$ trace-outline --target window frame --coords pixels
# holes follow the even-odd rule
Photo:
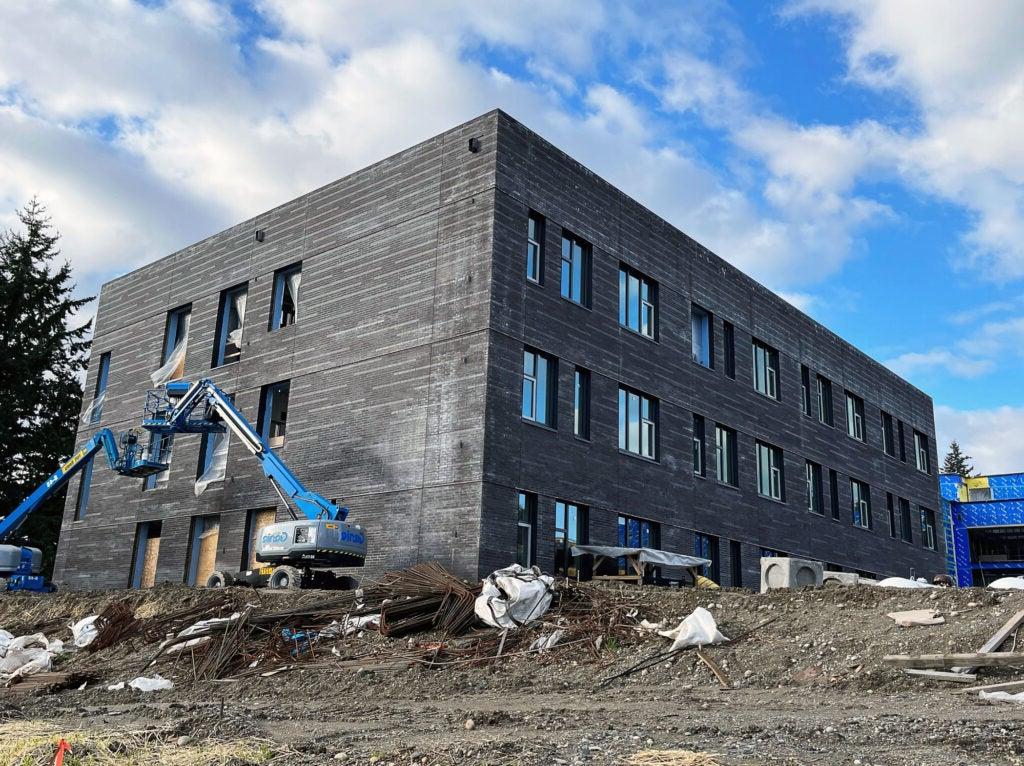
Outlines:
[[[652,340],[657,340],[659,319],[658,302],[658,283],[638,270],[625,263],[619,262],[619,326],[633,333]],[[630,287],[636,283],[635,300],[635,307],[631,305],[634,297]]]
[[[691,357],[695,363],[707,369],[714,369],[714,314],[696,303],[691,302],[690,320],[691,336]],[[697,341],[698,335],[694,331],[699,321],[701,329],[700,337],[703,342],[702,355],[697,354]]]
[[[152,461],[167,464],[168,468],[164,471],[146,476],[143,480],[143,491],[152,491],[168,483],[171,466],[171,461],[174,437],[174,433],[163,433],[156,431],[151,431],[149,441],[146,448],[147,458]],[[159,447],[154,457],[154,446]]]
[[[574,577],[582,568],[582,563],[577,564],[575,558],[571,554],[571,548],[573,544],[586,544],[588,540],[589,507],[561,499],[556,499],[554,507],[554,523],[553,527],[555,548],[554,553],[553,572],[556,577],[560,576],[569,578]],[[573,541],[569,536],[570,527],[569,525],[570,509],[575,510],[576,522],[576,537]],[[562,526],[559,526],[560,505],[563,518]],[[559,557],[561,553],[563,565],[559,563]]]
[[[284,299],[287,289],[287,280],[292,274],[303,274],[303,262],[299,261],[275,270],[273,278],[270,316],[268,324],[268,332],[274,332],[298,324],[298,301],[293,301],[294,305],[291,322],[284,323]],[[301,300],[302,292],[300,283],[298,299]]]
[[[864,399],[846,389],[847,436],[863,443],[867,442],[867,432],[864,411]],[[857,433],[859,425],[859,434]]]
[[[829,427],[834,427],[834,411],[832,385],[832,381],[820,373],[816,375],[816,394],[818,410],[818,421],[823,424]]]
[[[545,217],[531,209],[528,213],[527,228],[527,237],[525,269],[525,276],[528,282],[538,285],[543,285],[545,250]]]
[[[736,430],[716,422],[715,438],[716,476],[718,482],[727,486],[739,488],[738,470],[738,435]],[[723,479],[723,468],[726,475]]]
[[[892,415],[884,410],[880,410],[881,429],[882,439],[882,447],[884,454],[894,458],[897,457],[895,439],[895,434]]]
[[[619,409],[619,452],[654,461],[659,460],[659,402],[656,398],[636,389],[620,384],[618,397]],[[636,450],[631,447],[630,420],[631,403],[635,397],[637,405],[636,409],[637,417]],[[649,448],[649,453],[644,451],[645,442]]]
[[[839,493],[839,489],[838,472],[834,469],[829,468],[830,497],[830,506],[832,518],[838,522],[841,518],[841,505]]]
[[[518,491],[517,503],[516,560],[521,566],[528,568],[536,564],[536,539],[538,498],[536,493],[522,491]],[[524,548],[522,538],[525,529],[526,543],[525,547],[526,561],[524,562],[521,556]]]
[[[76,500],[73,521],[79,521],[84,519],[87,514],[91,490],[91,484],[95,455],[88,458],[80,473],[80,477],[79,484],[76,495]]]
[[[216,326],[214,338],[214,347],[211,368],[216,368],[240,362],[242,353],[241,334],[236,351],[232,352],[230,360],[228,356],[228,339],[231,332],[228,328],[234,299],[237,295],[244,294],[248,297],[248,281],[232,287],[222,290],[220,294]],[[239,318],[238,330],[244,333],[245,321],[245,311]]]
[[[897,522],[895,502],[893,493],[886,491],[886,507],[889,525],[889,533],[891,538],[895,539],[899,539],[899,532]]]
[[[701,532],[694,532],[694,552],[697,557],[709,559],[712,564],[701,567],[703,574],[717,584],[720,584],[720,546],[719,537]]]
[[[779,381],[779,352],[768,344],[756,338],[752,338],[752,385],[756,392],[774,401],[781,401]],[[759,384],[763,378],[764,388]],[[759,364],[759,358],[763,360],[763,364]]]
[[[869,483],[850,477],[851,495],[851,506],[853,526],[863,529],[869,530],[873,529],[870,489]]]
[[[930,446],[928,436],[914,429],[913,434],[915,458],[915,466],[917,470],[931,476]]]
[[[560,257],[560,296],[567,301],[589,309],[591,305],[591,292],[592,246],[589,242],[563,229]],[[579,260],[577,261],[575,248],[579,248]],[[566,252],[568,246],[568,257]],[[578,295],[576,288],[578,284]]]
[[[99,423],[102,417],[103,403],[101,399],[105,394],[109,381],[109,376],[112,353],[111,351],[102,352],[99,358],[99,364],[92,403],[92,407],[89,418],[89,425],[94,425]]]
[[[290,406],[290,378],[265,385],[261,387],[259,411],[257,421],[257,430],[263,440],[273,449],[279,449],[287,443],[287,417]],[[283,388],[286,390],[287,398],[284,410],[285,414],[284,420],[280,421],[284,426],[283,433],[275,436],[270,433],[273,427],[272,412],[276,405],[274,399]],[[278,444],[273,442],[279,439]]]
[[[899,458],[901,462],[907,462],[905,444],[905,430],[904,423],[901,419],[897,419],[897,432],[898,444]]]
[[[190,330],[192,307],[190,303],[167,312],[163,345],[160,364],[161,367],[166,364],[177,346],[179,338],[184,333],[184,342],[187,343]]]
[[[704,417],[696,413],[693,413],[692,439],[693,451],[693,471],[695,475],[705,478],[707,474],[706,457],[706,422]]]
[[[822,467],[820,464],[810,460],[805,460],[805,470],[807,509],[808,511],[817,515],[824,515],[822,476]]]
[[[574,435],[578,438],[590,441],[591,379],[591,371],[579,366],[575,366],[574,372],[573,410],[574,418]]]
[[[900,539],[905,542],[913,544],[913,533],[911,504],[908,498],[897,497],[897,505],[900,517]]]
[[[810,377],[810,369],[805,365],[801,365],[801,410],[803,415],[807,417],[812,417],[811,406]]]
[[[935,511],[926,507],[919,505],[919,520],[922,546],[928,550],[937,551],[938,547],[937,519]],[[926,517],[931,518],[926,523]]]
[[[755,451],[757,474],[757,488],[759,496],[779,502],[785,502],[784,454],[781,448],[761,440],[755,440]]]
[[[553,429],[557,429],[557,380],[557,358],[529,346],[524,346],[521,371],[522,383],[520,406],[520,417],[526,422]],[[532,395],[529,399],[531,415],[526,412],[528,385],[532,385]],[[528,372],[528,365],[531,355],[533,359],[533,373]],[[543,419],[538,418],[543,404]],[[543,372],[540,371],[541,363],[543,361]]]

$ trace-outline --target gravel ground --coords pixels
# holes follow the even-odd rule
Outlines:
[[[740,642],[708,649],[734,685],[724,690],[692,651],[600,688],[602,680],[667,647],[667,640],[640,631],[590,652],[578,646],[437,670],[418,665],[397,671],[339,668],[325,652],[314,666],[263,678],[193,684],[185,663],[157,668],[177,681],[174,690],[148,694],[106,691],[105,684],[135,676],[153,649],[128,642],[94,654],[80,653],[63,664],[68,670],[89,670],[99,678],[84,689],[18,696],[0,691],[0,721],[44,722],[69,729],[136,730],[156,726],[169,738],[270,740],[290,750],[274,763],[411,764],[619,764],[639,750],[678,749],[715,753],[722,764],[963,764],[1024,764],[1024,705],[990,703],[949,684],[913,679],[880,663],[883,654],[977,650],[1014,612],[1024,608],[1024,594],[977,590],[897,591],[864,587],[757,593],[619,587],[620,597],[636,604],[640,617],[674,624],[699,604],[710,609],[724,634],[732,637],[775,617]],[[46,622],[60,638],[60,624],[96,611],[113,598],[135,598],[137,615],[156,614],[209,598],[205,591],[159,587],[146,593],[95,593],[0,597],[0,626],[17,633]],[[899,628],[885,613],[915,608],[934,608],[947,617],[945,625]],[[410,642],[437,640],[435,635],[393,640],[368,634],[347,639],[341,647],[406,648]],[[275,609],[279,594],[232,590],[236,604],[259,603]],[[979,684],[1024,677],[1012,668],[985,668],[979,672]]]

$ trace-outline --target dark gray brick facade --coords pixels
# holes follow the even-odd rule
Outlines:
[[[942,553],[924,549],[916,524],[912,544],[889,537],[885,492],[910,499],[916,521],[918,506],[939,509],[937,479],[914,469],[913,443],[907,443],[908,463],[886,456],[881,448],[880,409],[929,438],[931,466],[936,465],[932,402],[927,397],[501,112],[493,112],[102,286],[93,353],[113,355],[102,424],[117,431],[138,425],[150,373],[159,365],[167,311],[192,304],[186,378],[213,377],[255,423],[263,384],[291,381],[287,441],[280,454],[310,488],[351,507],[351,520],[366,526],[369,546],[366,574],[433,558],[469,577],[509,563],[515,555],[517,491],[538,494],[536,562],[549,571],[554,557],[553,506],[556,498],[588,506],[590,542],[615,544],[617,514],[623,513],[660,523],[663,548],[692,552],[695,531],[719,537],[722,581],[732,585],[732,540],[739,544],[744,585],[755,586],[761,547],[881,574],[929,574],[943,570]],[[218,566],[241,567],[247,511],[280,505],[249,453],[232,442],[226,481],[194,496],[199,437],[175,438],[169,482],[153,491],[96,465],[85,518],[74,520],[78,481],[71,482],[54,578],[73,588],[126,586],[137,523],[163,519],[158,580],[183,581],[191,517],[220,514]],[[620,382],[659,399],[659,459],[648,461],[618,451],[617,391]],[[524,344],[558,358],[557,430],[538,427],[520,418]],[[659,283],[659,340],[646,339],[618,325],[618,264],[632,266]],[[220,291],[247,281],[249,288],[240,362],[210,370]],[[723,345],[717,342],[715,369],[706,369],[690,359],[690,301],[713,312],[717,339],[724,319],[735,325],[736,380],[723,375]],[[559,249],[562,227],[592,244],[592,304],[583,308],[559,297]],[[301,261],[303,283],[297,324],[268,332],[274,270]],[[800,414],[800,364],[833,380],[835,429]],[[784,449],[787,503],[761,498],[756,491],[755,438]],[[779,349],[781,401],[768,400],[751,386],[751,335]],[[738,489],[714,480],[713,427],[717,421],[738,431]],[[546,216],[546,259],[542,286],[524,279],[526,221],[529,209]],[[572,435],[573,366],[592,371],[590,441]],[[805,458],[825,466],[824,516],[808,513],[803,499]],[[853,527],[849,477],[871,484],[873,529]],[[844,388],[864,397],[867,443],[852,440],[845,432]],[[692,414],[703,414],[709,426],[707,479],[692,471]],[[840,518],[831,518],[827,469],[839,473]],[[91,400],[96,371],[91,369],[85,386]],[[79,443],[96,428],[81,427]]]

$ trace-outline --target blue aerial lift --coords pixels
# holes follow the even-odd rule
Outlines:
[[[350,579],[334,575],[328,567],[362,566],[367,549],[363,528],[345,521],[349,511],[306,489],[224,393],[208,378],[193,383],[175,380],[148,392],[142,425],[145,430],[156,434],[191,433],[222,433],[230,429],[257,460],[292,516],[292,520],[267,525],[256,534],[256,560],[266,565],[251,571],[215,571],[206,583],[209,588],[237,584],[272,588],[327,587],[346,587]],[[132,477],[145,477],[162,472],[169,467],[151,456],[134,429],[117,438],[106,428],[99,430],[79,451],[64,463],[9,515],[0,520],[0,542],[11,536],[24,519],[58,491],[102,449],[110,467],[119,474]],[[41,551],[33,547],[0,544],[0,578],[7,578],[7,590],[49,591],[54,588],[40,575]]]

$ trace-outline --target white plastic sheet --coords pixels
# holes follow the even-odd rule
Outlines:
[[[923,579],[915,580],[899,577],[891,577],[881,580],[876,584],[880,587],[918,589],[933,588],[938,587],[928,583]]]
[[[86,425],[88,425],[92,422],[93,414],[96,412],[102,413],[103,404],[105,400],[106,392],[104,391],[92,401],[81,416],[81,422]]]
[[[3,652],[0,656],[0,682],[5,682],[18,677],[49,671],[52,666],[53,657],[64,651],[63,641],[57,640],[50,641],[41,633],[18,637],[13,637],[10,633],[3,631]]]
[[[724,643],[729,640],[719,632],[713,615],[703,607],[696,607],[692,613],[682,620],[678,626],[670,630],[658,631],[659,635],[674,640],[669,650],[672,651],[691,646],[701,646]]]
[[[988,588],[992,589],[1015,590],[1024,590],[1024,577],[1018,577],[1009,577],[999,578],[988,585]]]
[[[299,291],[301,283],[301,272],[295,272],[287,276],[286,286],[294,308],[295,320],[298,321],[299,295]]]
[[[91,644],[97,636],[98,630],[95,625],[99,615],[92,615],[76,622],[70,626],[73,638],[73,642],[76,647],[83,648]]]
[[[229,623],[236,620],[240,617],[240,613],[236,612],[229,617],[221,618],[212,618],[199,621],[188,627],[178,632],[177,638],[183,638],[206,630],[212,627]],[[200,645],[210,640],[210,636],[202,636],[171,646],[167,651],[168,654],[178,652],[184,649]]]
[[[178,341],[165,363],[159,368],[151,374],[151,379],[154,386],[161,386],[172,380],[182,377],[184,373],[184,362],[187,351],[187,338],[183,338]]]
[[[483,581],[481,595],[476,598],[475,613],[485,623],[498,628],[518,628],[543,616],[551,605],[553,577],[541,574],[539,567],[525,568],[516,563],[506,568],[495,571]]]
[[[172,681],[164,678],[158,674],[151,677],[137,677],[126,684],[124,681],[106,686],[107,691],[117,691],[124,690],[126,687],[140,691],[145,692],[157,691],[171,689],[174,685]]]
[[[246,291],[239,291],[232,295],[232,307],[238,319],[238,327],[228,332],[227,342],[241,349],[241,339],[244,322],[247,293]]]
[[[996,691],[990,692],[982,691],[978,693],[980,699],[1007,702],[1019,704],[1024,704],[1024,692],[1016,693],[1011,693],[1003,691]]]
[[[354,616],[346,615],[341,622],[336,620],[320,630],[317,637],[321,639],[336,638],[353,634],[365,629],[379,626],[380,614],[371,614],[352,617]]]
[[[230,434],[226,431],[222,433],[211,433],[211,444],[209,448],[212,452],[210,462],[203,474],[195,480],[194,491],[195,496],[200,496],[211,483],[225,480]]]

